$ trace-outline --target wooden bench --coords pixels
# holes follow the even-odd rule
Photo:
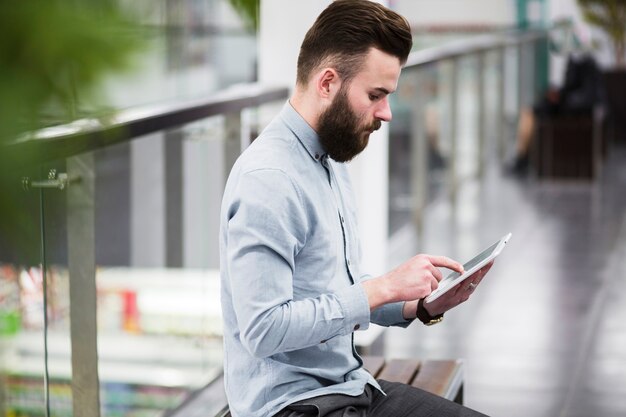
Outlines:
[[[532,157],[537,176],[541,178],[579,178],[592,179],[598,176],[606,146],[602,129],[604,117],[600,109],[593,113],[577,115],[562,115],[546,117],[538,120],[533,145]]]
[[[363,356],[364,366],[376,379],[383,379],[388,381],[405,383],[435,394],[460,404],[463,404],[463,362],[459,360],[425,360],[421,361],[417,359],[396,359],[386,360],[381,357]]]
[[[393,382],[400,382],[408,384],[443,397],[462,405],[463,399],[463,364],[461,360],[437,360],[395,359],[387,360],[382,357],[374,356],[363,356],[364,366],[376,379],[383,379]],[[230,417],[227,401],[223,386],[223,375],[216,379],[189,399],[179,407],[166,415],[168,417]]]

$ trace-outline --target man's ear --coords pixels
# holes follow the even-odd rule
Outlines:
[[[323,99],[327,99],[332,100],[334,96],[341,86],[341,81],[339,75],[335,69],[331,68],[324,68],[318,73],[316,81],[316,91],[319,97]]]

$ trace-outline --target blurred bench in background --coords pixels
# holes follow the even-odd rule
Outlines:
[[[533,165],[539,178],[571,178],[592,179],[599,175],[603,158],[606,151],[606,146],[603,133],[604,116],[601,110],[592,113],[552,115],[538,119],[533,142]]]

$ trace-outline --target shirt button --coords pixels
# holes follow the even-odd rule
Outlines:
[[[315,158],[317,161],[320,157],[318,153],[315,154]]]
[[[321,340],[320,343],[322,344],[327,342],[327,340],[325,339],[323,340]]]
[[[356,331],[360,329],[360,325],[358,324],[357,323],[354,327],[354,331]]]
[[[340,216],[340,219],[341,223],[345,223],[343,222],[345,221],[343,216]]]
[[[349,267],[351,263],[349,259],[347,260],[347,264]]]

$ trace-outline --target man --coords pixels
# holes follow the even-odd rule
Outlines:
[[[404,18],[377,3],[361,0],[338,0],[327,6],[307,33],[299,55],[295,93],[279,114],[235,163],[226,186],[222,207],[220,237],[225,383],[231,411],[234,417],[297,416],[471,416],[480,414],[410,386],[376,380],[365,370],[353,344],[353,332],[366,329],[371,321],[386,326],[408,326],[417,316],[426,323],[438,321],[447,310],[466,300],[488,268],[430,304],[420,302],[436,288],[442,275],[437,266],[462,271],[462,265],[446,257],[418,255],[383,276],[371,278],[359,270],[360,253],[354,201],[345,163],[366,148],[370,134],[392,118],[387,96],[396,90],[400,71],[412,46],[410,27]]]

